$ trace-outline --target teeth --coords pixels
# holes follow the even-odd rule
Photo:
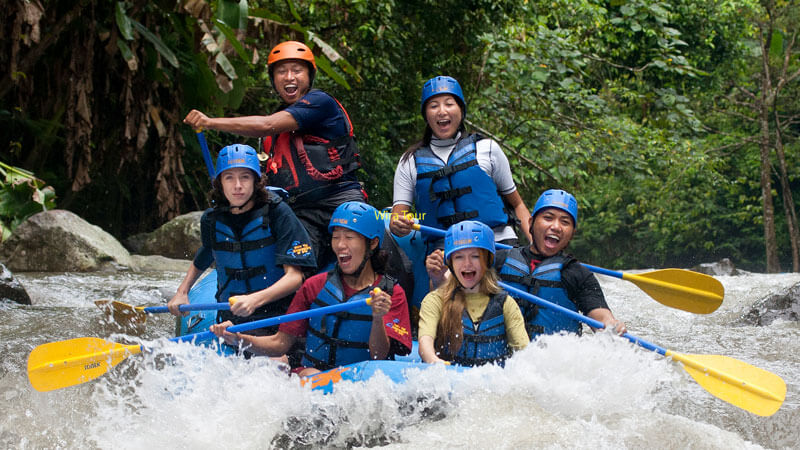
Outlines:
[[[545,236],[547,237],[546,238],[555,240],[555,241],[559,242],[560,240],[560,238],[559,237],[555,235],[550,234]]]

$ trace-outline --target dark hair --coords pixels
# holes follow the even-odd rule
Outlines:
[[[207,196],[211,206],[215,208],[220,207],[229,207],[230,205],[224,194],[224,192],[218,175],[212,183],[212,187]],[[266,189],[266,176],[261,175],[254,184],[254,192],[252,198],[254,202],[254,206],[257,207],[267,203],[269,199],[269,195]]]

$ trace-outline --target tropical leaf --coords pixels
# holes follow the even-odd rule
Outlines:
[[[131,19],[134,28],[153,44],[156,49],[173,67],[178,68],[179,66],[179,61],[174,53],[160,38],[151,32],[142,24],[135,20]]]
[[[129,41],[134,39],[133,31],[132,28],[131,19],[126,15],[123,2],[117,2],[115,12],[115,17],[117,26],[120,32],[124,39]]]
[[[237,39],[235,34],[231,28],[221,20],[217,19],[215,21],[216,27],[221,33],[230,43],[241,59],[247,63],[249,63],[250,57],[241,42]]]

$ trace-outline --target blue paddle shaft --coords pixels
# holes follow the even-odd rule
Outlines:
[[[202,303],[200,304],[186,304],[178,306],[181,312],[197,311],[212,310],[230,310],[230,303]],[[167,306],[152,306],[143,308],[144,313],[164,313],[169,312]]]
[[[557,311],[579,322],[585,323],[594,328],[599,329],[605,328],[605,325],[601,322],[568,309],[522,290],[516,288],[503,282],[499,282],[501,287],[514,297],[521,298],[551,310]],[[639,345],[646,349],[665,355],[666,349],[634,336],[626,332],[622,336],[635,344]]]
[[[212,160],[205,136],[202,130],[196,132],[197,138],[200,144],[201,148],[203,152],[203,156],[205,163],[207,167],[208,173],[212,181],[212,183],[216,176],[215,169]]]
[[[236,325],[227,328],[228,332],[234,333],[252,330],[277,325],[282,323],[311,318],[368,305],[369,299],[362,300],[313,309],[284,315]],[[170,340],[177,342],[185,342],[195,340],[204,340],[215,336],[211,331],[197,333],[175,337]]]

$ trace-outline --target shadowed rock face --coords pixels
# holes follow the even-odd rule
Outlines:
[[[800,320],[800,282],[790,288],[785,293],[771,295],[757,302],[751,307],[750,311],[743,315],[740,321],[742,324],[764,326],[771,325],[775,320],[796,321]]]
[[[14,302],[27,305],[31,305],[31,300],[28,294],[22,285],[4,265],[0,263],[0,301],[5,300],[10,300]]]
[[[126,239],[122,242],[130,252],[143,255],[160,255],[168,258],[189,260],[193,258],[201,244],[200,219],[203,213],[202,211],[196,211],[179,216],[166,223],[157,229],[149,233],[137,234]]]
[[[52,210],[35,214],[19,225],[12,235],[0,248],[0,257],[9,269],[16,272],[33,271],[60,272],[90,272],[104,270],[114,270],[131,267],[130,254],[114,237],[100,228],[87,222],[75,214],[65,210]]]

